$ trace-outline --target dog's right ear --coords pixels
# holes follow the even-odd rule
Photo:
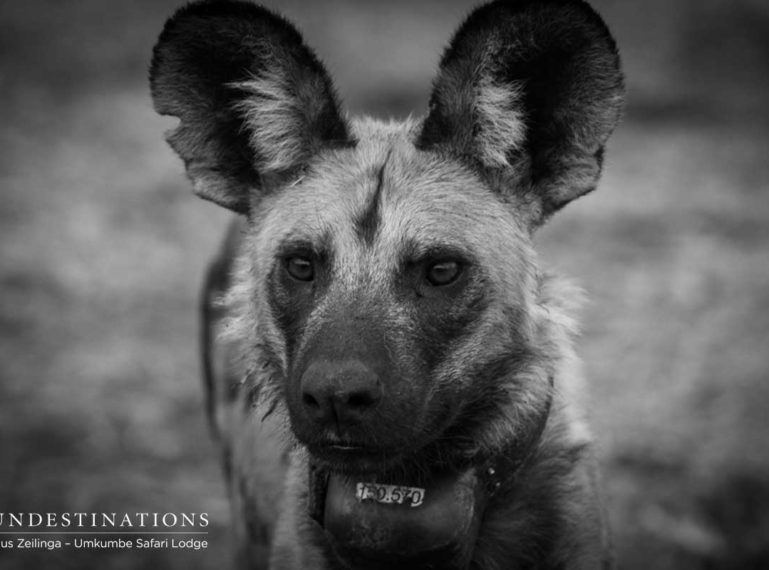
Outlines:
[[[301,169],[315,153],[325,147],[352,145],[349,129],[341,114],[332,83],[325,69],[294,27],[284,19],[257,5],[238,1],[202,1],[182,7],[167,22],[154,49],[150,74],[151,92],[157,113],[179,117],[180,125],[166,135],[168,142],[184,161],[187,172],[199,196],[239,213],[247,213],[263,191],[262,181],[267,177],[281,177]]]

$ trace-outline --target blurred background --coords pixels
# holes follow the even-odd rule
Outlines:
[[[180,161],[162,140],[173,121],[153,114],[146,78],[151,49],[165,20],[179,4],[173,1],[29,0],[0,5],[0,512],[209,512],[212,522],[206,551],[0,551],[0,568],[219,568],[229,552],[228,507],[217,455],[204,418],[197,345],[197,296],[205,264],[216,247],[228,214],[192,196]],[[621,45],[628,82],[627,116],[609,145],[603,181],[598,191],[564,209],[536,238],[545,264],[578,279],[590,295],[579,348],[591,383],[592,423],[599,445],[621,569],[769,569],[769,39],[769,4],[763,0],[594,0]],[[296,23],[327,64],[350,111],[397,117],[424,112],[433,71],[451,33],[475,2],[462,0],[424,1],[267,1]]]

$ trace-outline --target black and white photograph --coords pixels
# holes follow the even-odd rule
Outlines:
[[[0,4],[0,553],[0,570],[164,570],[761,570],[769,568],[769,6],[761,0],[263,0],[138,0],[134,2],[30,0]]]

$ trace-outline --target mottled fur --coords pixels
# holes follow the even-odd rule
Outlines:
[[[471,567],[486,570],[509,568],[606,568],[611,562],[597,491],[595,466],[579,400],[584,391],[572,340],[577,328],[571,317],[581,295],[571,285],[540,270],[530,234],[556,210],[596,186],[605,142],[621,114],[622,82],[615,44],[599,17],[582,0],[497,1],[477,9],[459,28],[442,59],[426,118],[391,123],[343,117],[326,71],[287,21],[246,2],[197,3],[181,9],[167,24],[154,53],[150,82],[158,111],[182,119],[168,140],[184,160],[197,193],[244,216],[235,221],[206,283],[204,347],[211,419],[223,451],[243,562],[260,569],[339,568],[321,528],[307,514],[309,456],[331,471],[348,474],[374,471],[427,480],[436,471],[461,470],[509,452],[513,443],[547,422],[522,471],[504,474],[484,513]],[[347,378],[383,387],[383,398],[364,408],[361,418],[329,427],[313,416],[307,389],[312,370],[328,371],[329,361]],[[459,278],[444,286],[432,286],[424,276],[433,263],[448,260],[459,263]],[[295,257],[312,261],[313,277],[307,282],[290,277],[286,263]],[[379,450],[376,455],[336,454],[331,448],[340,441]]]

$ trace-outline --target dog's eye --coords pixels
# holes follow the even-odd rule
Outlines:
[[[426,278],[429,284],[436,287],[448,285],[454,282],[459,276],[461,272],[461,267],[459,263],[455,261],[439,261],[428,266],[426,274]]]
[[[312,260],[306,257],[295,256],[286,259],[286,269],[290,276],[296,280],[308,282],[313,280],[314,276],[314,265]]]

